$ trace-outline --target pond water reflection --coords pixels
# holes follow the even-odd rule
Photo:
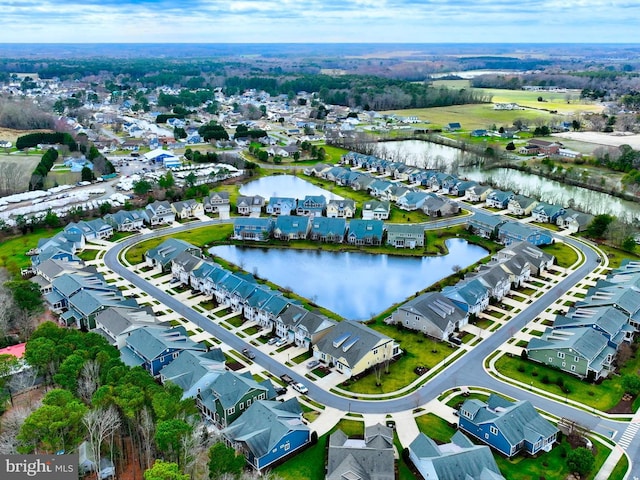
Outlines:
[[[248,196],[259,195],[267,199],[273,196],[302,199],[307,195],[324,195],[327,200],[343,198],[298,177],[290,175],[272,175],[247,183],[240,188],[240,194]]]
[[[348,252],[334,252],[315,250],[275,249],[229,246],[212,247],[209,252],[242,267],[246,271],[286,288],[350,320],[365,320],[383,311],[393,304],[401,302],[415,293],[452,274],[455,267],[466,268],[487,255],[487,250],[460,239],[451,239],[446,242],[450,254],[436,257],[411,257]]]

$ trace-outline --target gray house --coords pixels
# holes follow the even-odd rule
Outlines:
[[[387,227],[387,235],[386,244],[399,248],[419,248],[424,246],[424,242],[425,236],[424,227],[420,225],[402,224],[389,224]]]

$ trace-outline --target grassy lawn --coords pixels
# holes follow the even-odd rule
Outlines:
[[[547,253],[556,256],[556,264],[561,267],[567,268],[574,264],[578,259],[578,255],[576,251],[572,248],[566,244],[557,242],[550,245],[543,246],[540,248]]]
[[[349,150],[338,147],[326,145],[322,145],[322,147],[325,151],[326,155],[325,161],[322,163],[326,163],[330,164],[340,162],[342,155],[343,155],[349,152]]]
[[[629,462],[627,456],[623,455],[620,459],[611,473],[608,480],[623,480],[629,466]]]
[[[348,384],[340,387],[354,393],[388,393],[393,392],[415,381],[418,377],[414,370],[418,366],[424,366],[431,369],[456,350],[447,344],[425,338],[422,334],[406,330],[400,330],[395,326],[386,325],[382,321],[369,326],[381,333],[395,339],[405,353],[395,362],[389,365],[389,374],[383,373],[380,378],[381,386],[376,385],[376,376],[374,372],[356,381],[347,381]]]
[[[78,255],[82,260],[86,261],[90,261],[95,259],[100,251],[95,249],[87,249],[89,250],[84,250],[80,253]]]
[[[204,309],[208,310],[212,310],[217,307],[217,303],[212,300],[209,300],[201,302],[198,304],[204,308]]]
[[[206,245],[212,246],[226,241],[231,235],[233,231],[233,225],[229,224],[195,228],[191,230],[161,237],[150,239],[134,245],[126,252],[125,258],[132,264],[136,264],[142,262],[144,253],[150,249],[155,247],[170,237],[180,239],[188,242],[195,246],[202,247]]]
[[[223,321],[225,321],[234,327],[238,328],[239,327],[244,323],[244,319],[241,315],[237,315],[231,318],[227,318]]]
[[[261,329],[257,326],[253,325],[243,330],[243,331],[245,334],[250,336],[256,334]]]
[[[453,435],[456,431],[456,429],[443,419],[432,413],[427,413],[427,414],[419,416],[415,418],[419,430],[437,442],[444,443],[448,443]]]
[[[109,239],[109,241],[115,242],[122,239],[129,237],[135,234],[137,234],[137,232],[120,232],[116,231]]]
[[[310,351],[308,351],[293,358],[291,361],[296,364],[299,364],[311,358],[312,354]]]
[[[605,245],[598,245],[604,251],[608,258],[610,268],[618,268],[623,260],[627,259],[640,260],[640,256],[636,254],[632,253],[616,248]]]
[[[454,397],[449,400],[446,405],[453,408],[456,408],[466,400],[469,399],[476,399],[481,401],[486,402],[489,396],[485,394],[475,393],[470,393],[469,395],[465,396],[461,394]]]
[[[26,255],[26,252],[33,248],[37,247],[39,238],[46,238],[51,237],[62,230],[61,228],[51,230],[43,228],[39,228],[28,234],[4,238],[0,242],[0,267],[4,267],[13,275],[18,275],[21,268],[25,268],[31,265],[30,257]]]
[[[617,405],[624,393],[619,376],[604,380],[600,385],[593,385],[585,382],[576,377],[552,368],[516,357],[510,357],[503,355],[495,364],[498,371],[508,377],[526,384],[531,384],[535,387],[561,396],[566,395],[556,383],[558,378],[562,378],[563,386],[569,390],[567,398],[584,404],[602,411],[606,411]],[[622,374],[636,371],[640,365],[640,357],[629,361],[622,370]],[[542,383],[545,376],[549,379],[549,383]]]

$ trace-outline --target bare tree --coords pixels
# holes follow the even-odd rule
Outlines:
[[[87,360],[83,366],[78,381],[78,395],[86,404],[90,405],[92,397],[99,386],[99,382],[100,364],[95,360]]]
[[[150,468],[153,462],[153,447],[155,431],[155,426],[152,414],[146,406],[140,411],[138,427],[141,437],[141,441],[144,451],[142,452],[141,463],[143,470]]]
[[[120,416],[117,410],[113,405],[106,408],[97,408],[88,412],[83,419],[83,423],[86,427],[89,433],[89,440],[92,447],[94,465],[99,465],[101,454],[102,444],[107,440],[112,441],[114,435],[121,425],[121,421]]]
[[[14,408],[7,412],[5,414],[2,418],[0,433],[0,454],[5,455],[17,454],[17,448],[19,444],[17,437],[23,424],[26,419],[37,407],[35,405],[33,408],[25,407],[20,407]]]

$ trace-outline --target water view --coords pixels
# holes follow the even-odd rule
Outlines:
[[[452,274],[455,267],[466,268],[487,255],[489,251],[460,239],[447,240],[449,255],[433,257],[410,257],[344,252],[333,252],[313,250],[275,249],[229,246],[212,247],[209,252],[237,265],[245,270],[290,290],[350,320],[365,320],[383,311],[393,304],[401,302],[415,293]]]
[[[594,191],[585,188],[567,185],[532,174],[504,168],[493,169],[485,171],[479,168],[457,168],[457,164],[466,154],[455,148],[417,140],[379,143],[378,155],[384,158],[400,161],[423,168],[433,168],[449,171],[455,170],[458,175],[483,183],[491,183],[502,189],[512,190],[518,193],[532,197],[545,202],[561,204],[566,207],[573,203],[574,208],[594,214],[609,213],[623,220],[630,221],[640,218],[640,204],[618,198],[608,194]]]
[[[307,195],[324,195],[327,200],[334,199],[342,199],[342,197],[334,194],[329,191],[316,186],[305,180],[291,175],[272,175],[248,183],[240,188],[240,194],[250,196],[259,195],[267,199],[273,196],[302,199]]]

